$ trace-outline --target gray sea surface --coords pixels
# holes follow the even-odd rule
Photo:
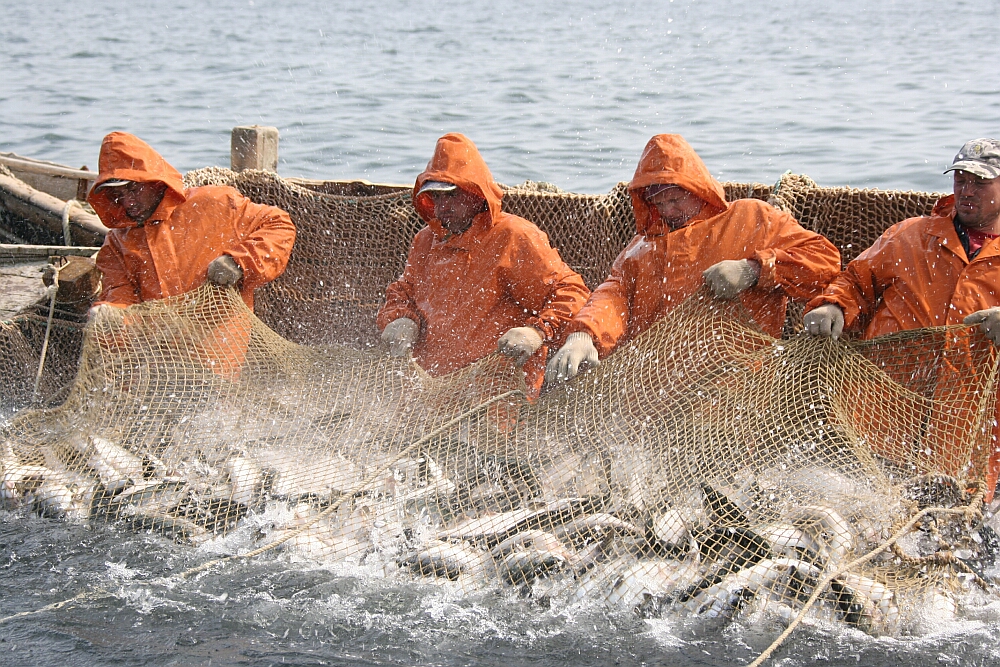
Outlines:
[[[951,178],[940,174],[966,139],[1000,135],[1000,70],[994,46],[1000,25],[1000,3],[980,0],[882,0],[727,2],[723,0],[461,2],[220,0],[31,2],[1,0],[0,5],[0,150],[94,169],[101,137],[112,130],[128,130],[146,139],[182,171],[229,162],[229,131],[237,124],[273,125],[281,129],[281,173],[291,176],[410,183],[426,163],[438,135],[461,131],[477,143],[501,183],[541,180],[578,192],[602,192],[630,177],[643,146],[653,133],[683,133],[719,179],[772,183],[786,170],[809,175],[822,185],[949,191]]]
[[[950,179],[941,173],[964,140],[1000,134],[1000,70],[996,51],[1000,2],[976,0],[724,2],[720,0],[665,0],[658,2],[356,2],[234,1],[31,2],[0,0],[0,150],[95,169],[101,137],[110,130],[128,130],[147,140],[181,171],[229,163],[229,132],[235,124],[272,124],[280,129],[282,175],[409,183],[424,166],[439,135],[460,130],[476,142],[501,183],[541,180],[578,192],[603,192],[630,178],[643,145],[653,133],[681,132],[721,180],[773,182],[786,170],[809,175],[822,185],[949,191]],[[554,667],[573,665],[745,665],[770,643],[781,628],[648,620],[600,605],[549,604],[495,591],[467,595],[447,584],[381,576],[355,564],[322,564],[279,553],[228,564],[184,580],[176,573],[220,555],[210,549],[179,546],[158,536],[44,519],[19,511],[0,513],[0,665],[478,665]],[[800,628],[776,656],[775,665],[987,665],[999,660],[1000,610],[995,605],[917,636],[877,639],[849,629]],[[8,618],[80,596],[64,607]],[[215,548],[239,552],[248,546],[230,542]]]

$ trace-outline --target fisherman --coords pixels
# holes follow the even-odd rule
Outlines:
[[[185,293],[208,281],[219,285],[234,285],[252,310],[254,290],[281,275],[288,261],[297,232],[288,214],[277,207],[256,204],[229,186],[184,187],[181,174],[143,140],[122,131],[106,135],[99,154],[99,176],[87,199],[109,230],[96,262],[102,274],[102,290],[91,316],[112,307],[122,307]]]
[[[416,211],[428,225],[414,236],[402,277],[388,286],[385,303],[378,314],[377,323],[393,357],[412,355],[419,365],[433,375],[442,375],[463,367],[497,350],[523,368],[530,395],[537,395],[542,383],[548,344],[559,338],[565,325],[584,303],[590,292],[579,275],[564,263],[543,232],[526,219],[501,211],[502,193],[473,142],[461,134],[449,133],[440,138],[427,168],[416,179],[412,200]]]
[[[956,324],[976,325],[994,345],[1000,345],[1000,245],[995,240],[1000,234],[1000,141],[993,139],[975,139],[964,144],[945,173],[953,172],[953,193],[938,200],[929,215],[907,219],[888,228],[872,246],[860,254],[823,292],[808,304],[803,326],[809,334],[838,338],[844,331],[860,333],[865,339],[905,330]],[[991,496],[1000,466],[997,452],[993,452],[988,462],[987,487]]]
[[[824,237],[801,227],[791,216],[757,199],[743,199],[727,204],[724,190],[689,144],[680,135],[656,135],[647,143],[629,188],[638,233],[613,263],[611,274],[568,325],[566,342],[547,364],[546,381],[550,383],[574,378],[584,364],[595,366],[622,343],[639,335],[706,283],[716,299],[739,298],[765,332],[778,337],[784,324],[787,298],[806,300],[818,294],[840,269],[839,251]]]

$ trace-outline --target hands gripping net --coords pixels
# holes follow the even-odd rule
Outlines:
[[[187,295],[143,304],[99,318],[87,329],[79,372],[63,406],[18,413],[2,431],[2,493],[6,506],[25,505],[44,515],[113,522],[195,543],[241,529],[255,545],[453,581],[471,589],[496,585],[526,594],[595,599],[643,612],[719,616],[772,612],[789,618],[802,610],[878,633],[898,633],[927,605],[946,606],[977,580],[987,554],[979,528],[983,485],[972,477],[988,458],[996,398],[994,349],[974,329],[930,329],[856,344],[799,337],[780,341],[760,332],[738,305],[695,296],[592,371],[528,404],[518,372],[496,355],[452,375],[431,379],[413,365],[344,345],[302,346],[282,338],[248,311],[235,292],[206,286]]]

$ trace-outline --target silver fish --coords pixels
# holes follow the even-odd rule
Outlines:
[[[794,599],[810,594],[820,573],[818,568],[801,560],[785,558],[764,559],[751,567],[727,575],[719,582],[703,590],[682,604],[690,612],[707,618],[730,617],[756,596],[762,593],[775,596],[780,600]]]
[[[451,580],[456,580],[463,574],[482,571],[485,560],[485,553],[463,544],[436,541],[424,546],[426,547],[402,563],[415,572],[425,576],[445,577]]]

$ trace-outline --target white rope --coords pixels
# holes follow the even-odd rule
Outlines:
[[[65,246],[69,247],[73,245],[71,236],[70,225],[70,210],[75,206],[79,207],[81,204],[77,199],[67,200],[62,210],[62,226],[64,242]]]
[[[64,266],[53,266],[53,283],[49,286],[48,291],[50,295],[50,302],[45,333],[33,390],[33,402],[37,404],[40,400],[39,389],[44,366],[46,360],[57,295],[59,283],[59,273]]]

